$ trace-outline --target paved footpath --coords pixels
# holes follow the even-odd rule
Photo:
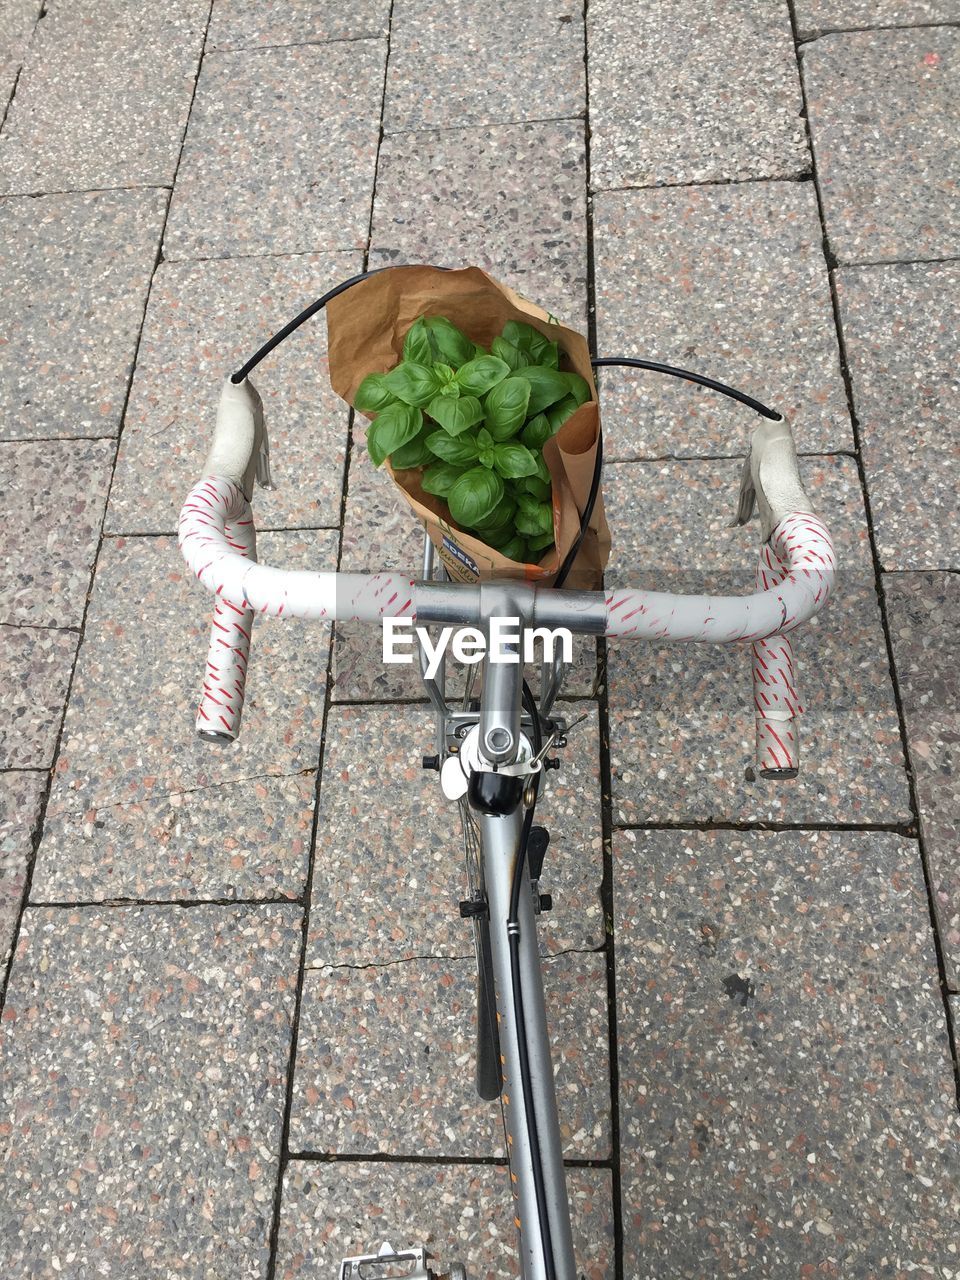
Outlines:
[[[807,482],[836,534],[844,569],[838,599],[797,644],[807,711],[801,779],[775,788],[752,775],[749,669],[742,652],[619,647],[582,658],[570,694],[586,717],[546,798],[553,911],[543,938],[578,1258],[588,1280],[742,1277],[960,1277],[960,1171],[953,1013],[960,1002],[959,396],[955,337],[960,319],[960,0],[588,0],[586,6],[469,0],[0,0],[0,466],[3,524],[0,534],[0,951],[5,952],[0,1123],[0,1273],[5,1277],[332,1280],[340,1256],[378,1242],[423,1240],[482,1279],[513,1275],[508,1185],[496,1112],[472,1096],[471,941],[456,913],[462,874],[438,790],[417,768],[431,725],[415,683],[378,665],[370,636],[268,621],[258,628],[242,740],[221,753],[196,742],[191,719],[206,643],[209,604],[176,555],[175,515],[207,446],[221,377],[309,300],[362,268],[397,261],[479,264],[589,334],[598,353],[654,356],[716,374],[787,411],[795,426]],[[751,419],[736,407],[684,386],[610,373],[602,378],[613,581],[745,585],[755,558],[755,532],[727,530]],[[261,368],[278,488],[256,499],[263,557],[290,566],[415,569],[417,539],[328,384],[323,321],[315,321]]]

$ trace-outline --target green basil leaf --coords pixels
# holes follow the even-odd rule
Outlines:
[[[441,396],[453,399],[458,399],[461,394],[461,390],[458,384],[454,381],[446,384],[442,387],[439,393]]]
[[[473,527],[479,530],[494,529],[512,523],[516,513],[517,507],[516,502],[506,490],[500,501],[487,517],[477,521]]]
[[[491,344],[491,353],[506,363],[512,371],[522,367],[528,363],[527,354],[503,337],[496,337]]]
[[[553,429],[545,414],[539,413],[528,422],[523,429],[520,438],[523,444],[533,451],[542,450],[543,446],[553,433]]]
[[[582,376],[574,372],[567,372],[560,375],[567,381],[569,390],[575,399],[578,406],[589,401],[591,397],[591,391],[588,383]]]
[[[367,434],[368,452],[375,466],[379,467],[386,457],[414,438],[422,427],[423,419],[421,409],[398,402],[381,411],[368,429]]]
[[[501,545],[497,548],[503,556],[516,562],[526,563],[528,557],[526,540],[520,534],[514,534],[511,539]]]
[[[526,323],[510,321],[505,325],[502,336],[520,350],[529,354],[531,359],[528,363],[541,364],[541,356],[552,343],[538,330]]]
[[[475,425],[483,418],[483,411],[479,400],[472,396],[462,396],[454,399],[441,394],[433,398],[427,407],[427,413],[434,419],[451,435],[458,435]]]
[[[501,441],[507,440],[519,431],[527,415],[530,396],[530,382],[525,378],[510,376],[505,378],[490,390],[484,398],[483,408],[486,427],[494,440]]]
[[[410,361],[404,361],[384,376],[383,387],[406,404],[421,407],[427,404],[440,390],[440,382],[433,370],[425,365]]]
[[[530,552],[541,553],[554,544],[554,536],[552,528],[549,532],[538,536],[533,536],[528,539],[528,547]]]
[[[540,502],[545,502],[550,500],[552,492],[552,486],[550,482],[542,480],[539,476],[533,475],[525,478],[523,482],[525,492]]]
[[[443,462],[437,462],[425,469],[422,475],[421,483],[424,490],[429,493],[439,497],[447,497],[452,487],[465,472],[462,467]]]
[[[462,332],[447,319],[437,316],[423,318],[428,334],[436,345],[437,353],[433,358],[434,361],[441,360],[456,369],[473,358],[477,348]]]
[[[558,403],[554,405],[546,411],[546,416],[554,434],[563,424],[579,407],[574,396],[568,395]]]
[[[540,505],[540,501],[519,490],[516,495],[517,508],[519,513],[532,518],[536,515],[537,509]]]
[[[433,370],[439,379],[441,386],[445,386],[455,381],[456,374],[452,367],[442,362],[438,362],[433,365]]]
[[[553,532],[553,509],[550,503],[533,503],[532,509],[528,507],[524,500],[525,495],[518,495],[518,511],[516,519],[516,527],[519,532],[532,536],[536,536]]]
[[[503,482],[495,472],[484,467],[477,466],[464,473],[452,486],[447,496],[448,504],[453,517],[462,527],[470,528],[492,512],[504,495]]]
[[[391,465],[396,469],[409,469],[423,466],[435,460],[427,442],[427,433],[422,430],[417,436],[393,452],[390,456]]]
[[[518,370],[514,376],[529,381],[531,390],[527,410],[528,415],[535,415],[569,394],[569,388],[564,376],[555,370],[533,365],[529,365]]]
[[[357,390],[354,399],[354,407],[359,411],[365,413],[376,413],[396,402],[397,397],[387,390],[383,384],[385,375],[381,373],[373,373],[364,378]]]
[[[535,453],[536,469],[536,476],[543,482],[548,484],[552,483],[551,475],[546,463],[541,453]]]
[[[476,440],[479,447],[489,447],[493,445],[494,439],[485,427],[481,427],[477,433]]]
[[[405,336],[403,348],[403,360],[430,366],[440,359],[439,349],[428,328],[423,317],[415,321]]]
[[[544,348],[539,352],[537,363],[542,366],[557,369],[559,365],[559,345],[555,342],[546,342]]]
[[[537,469],[536,461],[531,451],[521,444],[516,442],[508,442],[495,445],[494,452],[494,464],[498,472],[505,478],[519,478],[535,474]]]
[[[490,468],[494,468],[496,463],[496,457],[493,445],[480,449],[479,454],[479,462],[484,466]]]
[[[483,355],[469,361],[460,368],[455,377],[462,393],[480,397],[505,378],[510,372],[509,365],[494,355]]]
[[[446,462],[465,467],[475,462],[478,456],[477,442],[469,435],[453,436],[443,430],[432,432],[426,436],[426,442],[431,453]]]

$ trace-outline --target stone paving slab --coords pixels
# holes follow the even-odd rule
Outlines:
[[[960,7],[955,0],[798,0],[795,7],[798,32],[801,38],[809,38],[820,33],[842,29],[931,24],[960,19]]]
[[[810,182],[772,182],[662,190],[599,193],[593,200],[598,355],[646,357],[711,375],[776,408],[790,420],[800,451],[813,452],[854,448],[839,360],[836,331],[815,192]],[[744,452],[757,418],[750,410],[712,392],[656,374],[626,369],[603,372],[601,391],[606,458],[731,455]]]
[[[207,0],[142,0],[133,6],[122,0],[75,0],[68,4],[51,4],[34,34],[0,140],[0,194],[170,184],[176,172],[183,131],[188,116],[209,10]]]
[[[299,1025],[295,1087],[289,1139],[291,1151],[366,1155],[472,1157],[505,1156],[501,1107],[478,1099],[474,1082],[476,1031],[476,964],[472,958],[463,960],[425,958],[395,965],[312,969],[307,971]],[[544,963],[544,982],[565,1158],[607,1159],[611,1155],[606,954],[565,953]]]
[[[390,0],[361,0],[345,7],[336,0],[214,0],[205,50],[249,48],[261,46],[296,45],[388,35]]]
[[[960,865],[957,858],[960,829],[960,649],[956,628],[960,607],[960,577],[954,574],[884,574],[884,593],[912,768],[919,801],[921,830],[930,869],[947,981],[954,990],[960,989]]]
[[[5,524],[3,545],[0,557],[0,621],[51,626],[81,625],[113,465],[115,446],[111,440],[78,441],[53,441],[0,444],[0,465],[4,478],[0,485]]]
[[[585,109],[584,33],[581,9],[571,6],[548,12],[535,0],[512,0],[508,15],[497,6],[477,0],[455,0],[441,5],[435,0],[394,0],[384,116],[385,131],[415,130],[582,116]]]
[[[381,40],[357,41],[212,53],[204,59],[164,239],[164,252],[168,260],[355,249],[366,248],[375,171],[386,44]]]
[[[0,625],[0,769],[49,768],[52,763],[79,636],[75,631]]]
[[[960,405],[960,380],[957,375],[955,335],[960,324],[960,267],[956,264],[902,264],[837,271],[837,281],[845,343],[861,437],[863,458],[879,556],[886,569],[960,568],[960,540],[956,518],[956,495],[960,479],[960,446],[955,428]]]
[[[8,992],[3,1043],[6,1194],[0,1208],[0,1268],[9,1276],[133,1275],[205,1280],[214,1274],[258,1280],[266,1276],[301,932],[299,907],[130,908],[96,910],[29,909],[25,914]]]
[[[593,0],[589,6],[587,36],[590,75],[591,181],[595,189],[793,176],[811,169],[801,113],[802,99],[787,4],[749,5],[732,0],[706,7],[694,0],[677,0],[668,6],[646,4],[643,0]]]
[[[517,1250],[508,1172],[503,1166],[348,1162],[320,1163],[296,1160],[285,1171],[277,1272],[278,1280],[317,1280],[336,1274],[342,1257],[375,1251],[386,1238],[397,1248],[423,1243],[445,1267],[454,1261],[462,1262],[471,1280],[513,1280],[517,1273]],[[608,1280],[614,1273],[615,1246],[610,1172],[602,1169],[575,1168],[566,1170],[575,1251],[582,1280]]]
[[[0,970],[5,970],[18,920],[33,851],[33,838],[39,823],[43,798],[49,781],[45,772],[10,772],[0,773]]]
[[[614,846],[625,1275],[644,1280],[661,1277],[828,1275],[865,1276],[948,1275],[960,1260],[955,1226],[960,1200],[953,1159],[959,1125],[933,944],[917,844],[886,833],[687,832],[622,833]]]
[[[133,802],[91,806],[83,811],[62,811],[47,818],[34,872],[31,897],[34,902],[117,901],[174,901],[301,897],[306,887],[317,773],[307,771],[281,778],[257,777],[210,788],[148,796]]]
[[[154,277],[106,522],[113,533],[174,532],[184,497],[199,476],[211,441],[222,383],[276,331],[327,289],[363,269],[361,255],[341,254],[162,264]],[[254,492],[254,509],[258,529],[339,525],[349,407],[330,388],[325,321],[319,316],[286,340],[251,376],[264,402],[274,488]]]
[[[960,211],[956,198],[960,162],[960,31],[948,26],[830,35],[803,47],[802,69],[830,249],[841,262],[854,263],[948,257],[960,253]]]
[[[834,532],[841,569],[835,597],[824,612],[794,634],[800,694],[807,713],[800,724],[801,770],[799,779],[779,784],[755,779],[753,705],[749,653],[744,647],[609,643],[610,743],[615,821],[626,824],[667,821],[909,822],[912,817],[899,730],[855,464],[848,458],[804,459],[802,470],[812,498]],[[727,529],[739,466],[729,462],[630,463],[610,465],[604,485],[608,511],[619,513],[607,581],[671,590],[742,594],[752,590],[759,535],[756,523],[745,530]]]
[[[0,347],[0,439],[117,435],[165,213],[167,193],[123,191],[0,200],[0,291],[5,341]]]
[[[220,749],[198,739],[194,731],[195,706],[208,647],[210,598],[187,569],[172,538],[107,539],[102,548],[47,815],[79,814],[112,805],[138,803],[173,793],[194,792],[195,819],[207,832],[225,835],[222,784],[313,771],[318,765],[329,635],[325,627],[292,620],[258,619],[254,633],[241,735],[232,745]],[[332,533],[264,535],[259,544],[263,559],[298,568],[336,563]],[[110,842],[108,827],[99,839]]]
[[[472,955],[472,933],[456,908],[466,889],[458,810],[442,797],[437,774],[421,770],[421,754],[433,751],[434,720],[427,706],[334,706],[329,717],[320,803],[307,963],[311,966],[386,963],[425,955],[456,957]],[[559,771],[548,773],[537,819],[551,831],[551,842],[544,869],[543,888],[554,894],[554,909],[541,918],[540,941],[546,955],[572,949],[590,950],[604,944],[604,926],[599,891],[602,875],[598,726],[592,706],[588,721],[572,731]],[[567,704],[581,715],[590,704]]]
[[[5,0],[0,7],[0,117],[5,112],[18,78],[24,57],[42,7],[42,0]]]
[[[530,124],[509,124],[482,128],[433,130],[385,137],[379,155],[370,267],[398,262],[425,262],[444,267],[479,266],[576,329],[586,330],[587,270],[584,125],[577,120]],[[490,8],[491,18],[500,21],[499,11]]]

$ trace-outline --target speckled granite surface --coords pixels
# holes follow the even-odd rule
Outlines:
[[[43,626],[79,626],[82,620],[115,453],[115,443],[107,441],[0,443],[0,496],[4,509],[4,539],[0,554],[0,621],[12,623],[30,623]]]
[[[426,706],[386,706],[333,707],[328,723],[307,955],[310,966],[384,963],[426,954],[462,957],[472,953],[472,933],[456,910],[466,886],[457,809],[443,798],[436,773],[421,769],[421,755],[433,751],[433,715]],[[599,895],[602,867],[596,714],[591,708],[589,721],[573,730],[559,770],[547,773],[547,788],[536,812],[551,834],[542,887],[554,894],[554,909],[541,920],[540,941],[547,954],[603,945],[603,917]],[[423,920],[429,920],[429,941],[424,943]]]
[[[23,62],[23,58],[32,36],[42,7],[42,0],[6,0],[0,7],[0,115],[6,110]]]
[[[361,269],[362,259],[352,253],[196,263],[163,263],[155,274],[106,522],[111,532],[174,532],[182,502],[202,468],[216,416],[222,383],[276,331],[317,297]],[[251,379],[263,397],[274,489],[257,491],[254,501],[258,528],[332,526],[339,523],[348,408],[330,388],[326,355],[326,323],[322,314],[306,324],[257,369]]]
[[[27,879],[29,863],[33,853],[33,839],[39,822],[43,797],[47,786],[47,776],[44,772],[10,771],[0,774],[0,969],[6,965],[19,916]]]
[[[426,958],[392,965],[310,969],[306,976],[298,1039],[290,1150],[368,1155],[488,1157],[505,1155],[500,1106],[479,1100],[473,1083],[476,1034],[476,964],[471,958],[455,961]],[[544,962],[544,981],[565,1158],[607,1159],[610,1152],[610,1127],[606,963],[604,954],[563,954]]]
[[[652,191],[604,192],[593,198],[597,355],[645,357],[707,374],[746,392],[787,416],[801,452],[852,448],[853,441],[837,353],[836,330],[822,252],[822,232],[812,183],[774,182]],[[607,459],[743,454],[758,419],[752,411],[717,394],[662,375],[625,369],[602,372],[601,398]]]
[[[392,11],[391,52],[384,108],[384,127],[387,132],[529,120],[539,121],[583,115],[586,97],[582,11],[572,4],[548,12],[535,0],[513,0],[508,10],[470,0],[454,0],[442,4],[434,0],[394,0]]]
[[[0,769],[47,768],[51,765],[63,715],[63,708],[78,643],[78,633],[74,631],[0,624]]]
[[[164,253],[169,260],[356,249],[366,247],[377,147],[385,42],[374,40],[211,53],[204,61],[164,239]]]
[[[842,569],[833,602],[795,635],[799,689],[806,712],[800,724],[802,768],[798,779],[778,784],[754,778],[754,724],[749,655],[738,647],[643,645],[622,642],[609,645],[610,741],[614,820],[625,824],[690,820],[821,822],[910,821],[910,805],[896,708],[870,564],[863,510],[851,459],[805,459],[803,471],[815,504],[829,513]],[[739,468],[736,460],[718,462],[623,463],[608,468],[606,491],[609,510],[620,512],[608,579],[667,590],[743,592],[753,589],[757,528],[727,530]]]
[[[413,1241],[424,1244],[444,1266],[461,1260],[471,1280],[511,1280],[516,1274],[516,1243],[511,1223],[512,1205],[506,1169],[497,1166],[382,1163],[319,1164],[295,1161],[288,1166],[284,1180],[277,1275],[278,1280],[308,1280],[333,1274],[344,1256],[375,1251],[386,1238],[398,1248]],[[571,1200],[575,1254],[584,1280],[608,1280],[613,1273],[614,1233],[610,1174],[605,1170],[576,1168],[567,1170],[568,1193]]]
[[[960,31],[947,27],[871,32],[827,36],[804,47],[801,63],[830,248],[841,262],[871,262],[956,256],[960,247],[960,210],[955,196],[960,166]]]
[[[132,6],[121,0],[77,0],[70,4],[51,4],[33,36],[0,140],[0,193],[28,193],[170,183],[173,178],[188,114],[209,10],[207,0],[143,0]]]
[[[647,1280],[665,1274],[699,1280],[706,1275],[933,1275],[955,1269],[959,1248],[954,1229],[960,1198],[952,1157],[958,1135],[955,1098],[917,844],[886,833],[657,833],[621,834],[614,847],[625,1252],[625,1274]]]
[[[194,733],[194,707],[206,656],[210,622],[208,601],[180,557],[174,539],[107,539],[102,550],[87,619],[84,642],[65,723],[63,744],[51,792],[50,815],[79,814],[104,806],[140,802],[154,795],[193,791],[195,805],[211,804],[225,829],[220,784],[314,770],[318,763],[329,630],[263,618],[256,623],[241,736],[223,750],[200,741]],[[295,567],[332,561],[331,533],[273,534],[262,539],[263,557]]]
[[[217,1273],[254,1280],[265,1273],[294,1001],[294,981],[300,941],[300,908],[292,907],[193,908],[29,909],[24,917],[5,1008],[3,1124],[6,1186],[0,1209],[0,1263],[6,1275],[130,1274],[203,1279]]]
[[[932,876],[934,902],[939,920],[941,942],[948,984],[955,990],[960,989],[960,865],[957,855],[960,827],[960,647],[955,626],[960,612],[960,577],[954,574],[884,574],[884,586],[893,652],[906,724],[908,747],[919,802],[921,829]]]
[[[837,285],[878,551],[885,569],[960,569],[960,540],[956,518],[956,496],[960,478],[960,448],[956,428],[960,402],[960,381],[956,365],[956,334],[960,321],[960,265],[948,264],[911,264],[839,270]]]
[[[0,292],[5,340],[0,346],[0,439],[117,435],[168,199],[163,191],[118,191],[0,200]]]
[[[584,129],[581,122],[557,121],[535,124],[508,124],[484,128],[432,130],[386,136],[380,152],[373,224],[371,266],[418,261],[453,267],[476,265],[554,314],[564,323],[581,331],[586,325],[586,211]]]
[[[293,45],[387,35],[391,0],[357,0],[347,7],[335,0],[217,0],[213,7],[207,40],[207,49],[233,49],[263,46]]]
[[[955,0],[797,0],[795,7],[798,30],[801,38],[809,38],[819,33],[842,29],[873,28],[884,26],[904,26],[937,23],[960,19],[960,7]]]
[[[737,0],[716,0],[709,8],[693,0],[679,0],[668,6],[651,6],[640,0],[592,0],[588,10],[588,46],[592,148],[592,186],[599,189],[787,176],[809,171],[810,163],[801,114],[802,100],[787,6],[778,2],[757,6]]]

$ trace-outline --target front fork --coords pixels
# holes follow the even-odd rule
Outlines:
[[[519,906],[519,964],[523,1001],[524,1026],[517,1026],[513,996],[511,960],[507,927],[514,870],[524,812],[519,809],[507,816],[480,816],[483,865],[489,909],[490,936],[497,997],[498,1023],[504,1078],[502,1100],[516,1221],[519,1230],[522,1280],[547,1280],[531,1153],[533,1134],[529,1131],[519,1066],[518,1035],[525,1035],[530,1067],[530,1086],[536,1138],[539,1144],[552,1253],[557,1280],[577,1280],[555,1090],[545,1010],[543,984],[531,888],[525,871]]]

